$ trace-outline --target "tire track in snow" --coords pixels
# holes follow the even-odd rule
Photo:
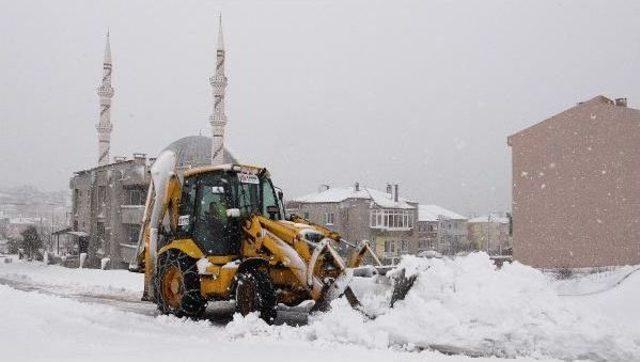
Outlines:
[[[17,290],[28,292],[32,292],[55,296],[89,303],[109,305],[121,310],[145,315],[154,316],[158,315],[155,305],[141,301],[132,297],[123,295],[97,294],[73,292],[57,286],[21,281],[0,277],[0,284],[10,287]]]
[[[73,291],[63,287],[45,284],[0,277],[0,285],[4,285],[17,290],[28,292],[38,293],[71,299],[81,302],[96,304],[108,305],[120,310],[155,317],[160,315],[155,304],[151,302],[141,301],[138,296],[100,293],[86,293]],[[225,302],[210,302],[206,310],[205,318],[213,323],[217,325],[223,326],[232,320],[235,310],[233,305]],[[306,325],[308,322],[308,313],[304,310],[293,308],[280,306],[275,324],[280,325],[285,324],[293,326],[300,325]]]
[[[613,289],[620,285],[632,275],[639,271],[640,266],[624,275],[616,282],[608,286],[595,291],[588,292],[584,293],[577,293],[573,294],[569,293],[558,293],[558,295],[564,297],[583,296],[587,296],[599,294]]]

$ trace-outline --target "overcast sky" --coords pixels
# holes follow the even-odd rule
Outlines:
[[[223,13],[227,54],[227,145],[239,160],[267,166],[287,195],[296,196],[317,191],[319,184],[350,185],[355,181],[382,190],[386,182],[399,183],[401,195],[426,203],[434,203],[468,214],[510,209],[510,152],[505,137],[592,96],[629,97],[630,107],[640,106],[640,1],[233,1],[0,1],[0,17],[0,187],[29,184],[50,190],[66,189],[73,171],[93,167],[97,161],[98,98],[95,91],[101,76],[105,34],[110,28],[114,68],[112,156],[144,152],[153,155],[178,137],[208,132],[212,100],[208,78],[214,70],[217,12]]]

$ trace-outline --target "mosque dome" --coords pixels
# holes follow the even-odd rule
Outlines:
[[[166,150],[170,150],[174,152],[176,156],[176,165],[179,169],[190,168],[211,165],[212,138],[210,137],[198,135],[199,136],[189,136],[181,138],[173,142],[163,149]],[[237,161],[225,147],[224,158],[224,163],[237,163]]]

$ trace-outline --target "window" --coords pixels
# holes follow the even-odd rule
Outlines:
[[[309,220],[310,215],[309,212],[305,211],[303,214],[303,218],[307,220]]]
[[[144,205],[146,201],[146,190],[139,187],[134,187],[130,188],[124,188],[124,196],[123,205]]]
[[[330,212],[326,212],[328,213],[325,213],[325,224],[328,225],[333,225],[334,223],[334,213]]]
[[[412,210],[401,210],[379,209],[372,209],[370,212],[370,227],[384,229],[411,229],[413,226],[414,218]]]
[[[97,225],[96,235],[99,243],[99,247],[98,251],[104,253],[107,249],[108,251],[109,247],[106,236],[105,228],[105,224],[102,222],[98,222]]]
[[[73,198],[73,205],[72,205],[74,214],[78,209],[80,200],[81,192],[79,189],[78,189],[74,189]]]
[[[97,194],[98,199],[98,203],[101,204],[105,203],[106,199],[106,186],[98,186],[98,196]]]
[[[235,182],[233,190],[234,194],[234,199],[237,200],[238,205],[237,205],[240,210],[241,215],[246,216],[250,215],[255,212],[259,212],[263,211],[259,209],[260,206],[259,189],[258,185],[249,183]]]
[[[278,220],[282,218],[280,214],[281,212],[279,203],[274,189],[271,183],[268,178],[262,178],[262,191],[263,197],[262,208],[263,206],[262,214],[263,216]],[[271,214],[268,212],[271,211]]]
[[[214,255],[233,255],[237,253],[240,247],[238,234],[241,230],[227,217],[228,201],[226,197],[228,191],[225,180],[218,177],[207,177],[196,183],[196,197],[192,233],[196,242],[208,253]],[[246,212],[254,211],[257,204],[257,187],[245,189],[243,184],[237,184],[238,191],[245,192],[244,196],[240,196],[240,212]],[[187,219],[182,222],[187,225]]]
[[[186,237],[190,231],[191,232],[195,219],[192,217],[194,213],[196,198],[196,183],[194,179],[186,179],[183,185],[177,225],[177,231]]]
[[[395,241],[390,240],[386,240],[384,246],[384,251],[388,253],[392,253],[395,252]]]
[[[401,251],[403,252],[407,252],[408,250],[408,242],[405,240],[401,240],[400,243],[401,247]]]
[[[97,235],[98,239],[103,239],[105,236],[105,226],[103,222],[98,222],[97,225]]]
[[[126,231],[127,242],[130,244],[137,244],[139,235],[140,227],[140,225],[134,224],[125,224],[126,228],[125,233]]]
[[[223,187],[203,185],[201,188],[201,198],[199,210],[197,217],[199,220],[203,220],[208,224],[215,224],[215,226],[226,225],[228,220],[226,213],[226,201],[224,198],[224,194]]]

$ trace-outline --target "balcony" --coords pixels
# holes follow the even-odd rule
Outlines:
[[[413,228],[409,226],[397,227],[392,227],[381,225],[377,225],[375,226],[371,225],[370,228],[372,229],[386,231],[409,231],[413,229]]]
[[[413,229],[414,223],[414,217],[413,210],[376,209],[372,209],[370,212],[370,228],[375,229],[389,231],[409,231]]]
[[[145,206],[143,205],[121,205],[121,222],[127,224],[140,224],[142,220],[143,215]]]

